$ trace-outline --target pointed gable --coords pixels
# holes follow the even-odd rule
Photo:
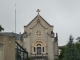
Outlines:
[[[38,14],[28,25],[24,26],[24,32],[30,32],[30,28],[34,28],[38,23],[38,20],[42,26],[46,29],[47,27],[49,34],[51,31],[52,29],[53,31],[53,26],[51,25],[41,16],[39,14],[40,10],[38,13]]]
[[[42,16],[39,16],[39,18],[41,18],[45,23],[51,27],[54,27],[48,23]],[[38,19],[38,15],[27,25],[23,27],[27,27],[32,23],[34,23],[32,22],[36,19]],[[37,21],[36,20],[36,22],[37,22]]]

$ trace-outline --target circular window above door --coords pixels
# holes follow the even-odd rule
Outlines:
[[[37,37],[41,37],[42,35],[42,31],[38,30],[35,32],[35,34]]]

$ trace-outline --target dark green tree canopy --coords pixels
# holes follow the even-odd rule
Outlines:
[[[74,44],[73,41],[74,40],[72,36],[70,34],[69,41],[70,42],[66,43],[68,44],[62,47],[61,48],[61,52],[59,56],[59,60],[80,60],[80,43],[80,37],[77,38],[77,40],[79,40],[79,41],[75,42]]]
[[[80,56],[79,58],[80,55],[76,48],[76,47],[73,42],[73,38],[74,37],[70,36],[69,41],[68,43],[65,51],[63,60],[80,60]]]
[[[0,31],[3,31],[4,29],[0,24]]]

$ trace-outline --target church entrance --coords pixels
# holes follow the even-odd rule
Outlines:
[[[41,47],[37,47],[37,55],[41,55]]]
[[[46,52],[46,44],[43,42],[45,41],[39,40],[35,41],[34,41],[32,45],[32,51],[31,55],[32,59],[36,60],[37,58],[37,60],[39,59],[43,60],[41,59],[46,60],[48,59],[48,54]]]
[[[36,55],[42,55],[42,53],[41,49],[42,51],[41,46],[42,48],[41,44],[37,44],[36,49],[36,51],[34,51],[38,54]]]

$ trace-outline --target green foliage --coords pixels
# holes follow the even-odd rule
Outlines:
[[[66,47],[66,50],[65,51],[63,60],[80,60],[79,55],[80,55],[77,50],[76,47],[73,42],[73,38],[74,37],[70,36],[69,41]]]
[[[32,60],[32,58],[30,57],[28,57],[28,60]]]
[[[79,41],[77,42],[80,42],[80,37],[78,37],[75,39]]]
[[[0,24],[0,31],[4,30],[4,29]]]
[[[61,50],[61,52],[59,56],[59,60],[80,60],[80,41],[79,41],[75,43],[73,43],[73,39],[74,40],[72,36],[70,36],[69,41],[67,45],[62,47]]]
[[[60,60],[58,58],[54,60]]]
[[[75,46],[77,53],[79,60],[80,60],[80,42],[76,42],[78,43],[75,43]]]
[[[80,42],[76,42],[78,43],[75,43],[75,46],[78,52],[80,53]]]
[[[62,46],[64,47],[61,47],[61,52],[59,56],[59,60],[62,60],[64,58],[64,54],[66,49],[66,46]]]

